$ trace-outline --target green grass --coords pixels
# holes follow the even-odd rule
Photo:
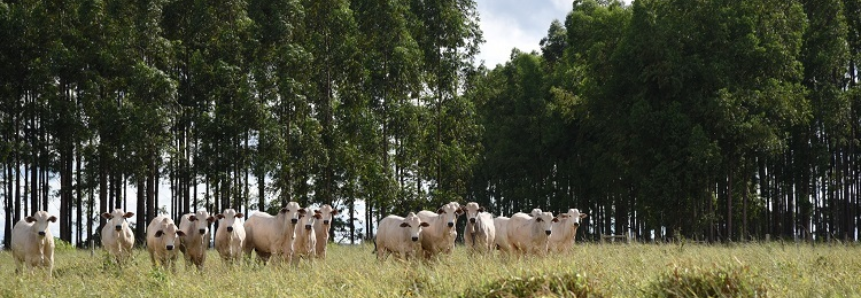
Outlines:
[[[5,297],[192,297],[411,297],[572,297],[576,295],[596,297],[692,297],[709,295],[731,297],[861,297],[861,245],[786,245],[773,244],[741,244],[730,246],[684,245],[616,245],[578,244],[571,253],[540,258],[536,257],[514,258],[496,255],[469,257],[463,247],[457,247],[452,255],[432,262],[405,262],[392,259],[379,263],[371,252],[372,246],[330,246],[328,260],[281,267],[246,265],[229,268],[222,264],[215,251],[210,251],[204,272],[186,268],[181,260],[176,275],[151,268],[148,253],[138,250],[131,264],[123,270],[106,265],[105,251],[98,250],[93,258],[88,251],[65,250],[56,252],[54,277],[50,280],[43,274],[15,275],[10,251],[0,252],[0,296]]]

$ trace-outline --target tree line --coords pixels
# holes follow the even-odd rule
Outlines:
[[[857,240],[861,180],[858,145],[861,96],[858,65],[861,60],[861,0],[792,1],[670,0],[637,0],[627,7],[616,1],[575,0],[566,21],[552,23],[538,53],[512,52],[510,61],[491,70],[485,69],[472,94],[485,132],[482,136],[483,153],[475,169],[470,195],[510,213],[536,205],[559,211],[572,206],[591,213],[587,226],[591,235],[633,233],[641,237],[691,238],[704,241],[742,241],[767,238]]]
[[[1,186],[7,245],[12,225],[22,217],[57,204],[61,240],[84,242],[102,221],[97,214],[134,203],[138,223],[146,223],[167,205],[173,217],[198,209],[272,210],[289,201],[345,206],[349,219],[341,223],[351,240],[371,235],[354,224],[357,201],[365,201],[364,220],[372,231],[374,219],[390,214],[433,208],[449,201],[476,201],[500,216],[538,208],[556,212],[576,207],[590,214],[580,237],[632,232],[641,237],[686,237],[712,241],[795,236],[854,240],[859,216],[858,105],[861,101],[857,66],[861,47],[861,0],[697,0],[638,0],[626,5],[614,0],[575,0],[565,22],[552,21],[539,53],[513,51],[509,62],[489,68],[474,61],[482,38],[474,0],[359,0],[133,1],[103,0],[41,1],[0,1],[0,94]],[[158,187],[166,179],[170,197],[158,197]],[[136,234],[141,241],[145,224],[136,224]]]

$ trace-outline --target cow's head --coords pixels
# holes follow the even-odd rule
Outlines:
[[[329,204],[325,204],[320,207],[320,209],[314,212],[320,211],[318,212],[322,215],[319,219],[323,226],[329,226],[333,221],[335,215],[336,215],[341,211],[334,209]]]
[[[441,207],[437,210],[437,213],[443,220],[449,228],[454,228],[458,217],[464,213],[459,204],[455,202],[451,202]]]
[[[565,222],[571,225],[575,229],[579,227],[582,219],[589,217],[586,213],[582,213],[577,209],[569,209],[568,213],[561,213],[558,217]]]
[[[429,224],[421,221],[421,220],[414,212],[410,212],[404,219],[400,226],[400,227],[409,229],[409,233],[411,241],[415,242],[419,241],[421,233],[423,227],[429,226]]]
[[[298,223],[299,219],[306,213],[305,209],[301,208],[297,202],[291,202],[286,205],[280,209],[278,217],[282,216],[289,221],[288,225],[290,224],[294,225]]]
[[[198,210],[198,211],[188,217],[188,218],[192,223],[193,226],[192,233],[199,233],[199,236],[202,236],[208,233],[210,224],[215,221],[214,217],[210,216],[208,212],[204,210]]]
[[[555,218],[551,212],[536,212],[534,209],[532,213],[533,214],[538,216],[533,216],[535,220],[535,224],[539,225],[546,235],[549,236],[552,230],[552,222],[558,222],[558,218]]]
[[[40,237],[44,237],[48,234],[48,230],[47,230],[49,222],[56,222],[57,218],[54,216],[50,215],[45,211],[38,211],[33,215],[24,219],[28,223],[32,223],[37,233]]]
[[[467,222],[467,232],[475,232],[475,224],[478,216],[480,212],[484,212],[484,208],[479,206],[478,203],[470,202],[465,206],[461,208],[466,216]]]
[[[183,231],[179,230],[175,224],[171,219],[167,218],[163,218],[158,231],[156,232],[155,237],[162,238],[162,242],[166,250],[173,250],[176,246],[177,242],[179,238],[186,235]]]
[[[312,214],[303,214],[300,218],[297,225],[296,224],[296,229],[299,229],[312,230],[313,227],[315,223],[315,221],[321,218],[321,213],[319,210],[315,210]]]
[[[237,212],[233,209],[225,209],[222,213],[215,215],[220,221],[219,227],[224,227],[228,233],[233,233],[234,225],[237,221],[237,219],[242,219],[244,216],[244,214],[240,212]]]
[[[121,231],[124,227],[128,226],[126,219],[134,216],[134,212],[125,212],[120,209],[116,209],[110,213],[106,212],[101,214],[102,217],[108,220],[106,227],[113,227],[117,231]]]

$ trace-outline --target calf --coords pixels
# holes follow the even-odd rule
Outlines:
[[[241,258],[243,248],[246,238],[245,228],[239,223],[245,214],[237,212],[233,209],[226,209],[222,213],[215,215],[220,221],[215,234],[215,247],[224,262],[228,264],[232,264]]]
[[[449,253],[452,251],[457,234],[455,227],[457,217],[463,214],[459,204],[455,202],[451,202],[442,206],[435,212],[423,210],[416,215],[423,221],[429,224],[428,228],[423,229],[423,236],[421,240],[422,249],[426,258],[434,256],[442,252]]]
[[[159,215],[151,221],[147,228],[147,249],[150,255],[152,263],[154,267],[160,263],[162,267],[166,270],[176,271],[175,267],[175,263],[178,257],[177,248],[180,242],[180,238],[186,234],[176,226],[173,220],[163,215]]]
[[[208,212],[204,210],[199,210],[196,212],[183,215],[180,222],[179,229],[184,232],[185,236],[181,237],[179,247],[180,251],[184,254],[186,266],[195,265],[201,271],[203,268],[206,257],[206,253],[211,239],[209,226],[216,220],[213,216],[210,216]]]
[[[315,256],[317,239],[314,228],[316,219],[317,221],[321,216],[320,211],[315,211],[313,215],[309,215],[307,214],[302,216],[295,227],[295,238],[293,246],[294,250],[294,263],[298,263],[299,257],[309,259]]]
[[[423,236],[423,228],[429,227],[429,223],[423,222],[415,213],[411,212],[405,217],[390,215],[382,219],[378,224],[378,230],[375,238],[375,247],[378,260],[384,260],[388,255],[388,253],[395,253],[396,256],[408,259],[415,257],[415,254],[421,250],[421,243],[420,241]]]
[[[585,213],[581,213],[578,209],[569,209],[568,213],[562,213],[558,215],[558,221],[552,223],[552,229],[553,232],[548,239],[549,243],[549,250],[555,252],[561,252],[570,250],[575,242],[577,230],[579,228],[581,220],[589,216]]]
[[[51,232],[48,228],[49,222],[56,222],[57,218],[49,214],[45,211],[37,211],[33,215],[20,220],[15,225],[12,231],[11,240],[12,253],[16,266],[16,273],[22,273],[26,267],[30,272],[34,268],[39,267],[43,267],[47,269],[47,273],[50,278],[52,274],[54,260],[53,255],[55,246],[53,237]]]
[[[120,209],[116,209],[110,213],[106,212],[101,214],[102,217],[108,220],[108,221],[101,231],[101,240],[102,246],[114,259],[117,264],[121,266],[132,256],[132,248],[134,244],[134,235],[126,220],[135,214],[131,212],[125,212]]]
[[[491,214],[483,211],[485,210],[475,202],[471,202],[461,209],[466,215],[467,221],[464,230],[464,242],[470,252],[489,252],[492,250],[496,236],[496,231],[493,218]]]
[[[297,202],[290,202],[285,207],[281,208],[275,217],[264,212],[258,212],[251,216],[244,224],[246,234],[246,238],[244,250],[246,255],[250,255],[251,251],[255,251],[260,259],[266,263],[273,254],[279,259],[290,262],[293,256],[293,245],[295,234],[295,227],[299,220],[300,216],[306,213],[305,209],[301,208]]]
[[[324,204],[319,210],[320,218],[315,221],[314,230],[316,234],[316,256],[319,258],[326,259],[327,245],[329,238],[329,231],[335,215],[339,214],[339,210],[335,210],[329,204]]]
[[[507,231],[508,239],[513,249],[521,254],[532,253],[539,255],[546,254],[548,247],[548,239],[551,234],[552,227],[551,223],[559,220],[550,212],[542,212],[539,208],[532,211],[533,216],[523,213],[516,213],[510,219],[507,226]]]

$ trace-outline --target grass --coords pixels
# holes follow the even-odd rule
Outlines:
[[[619,245],[577,244],[572,252],[543,258],[533,257],[515,258],[497,255],[470,257],[463,247],[457,247],[452,255],[432,262],[407,262],[391,259],[379,263],[371,252],[373,246],[330,246],[328,259],[291,266],[276,267],[251,264],[234,267],[224,266],[215,251],[210,250],[204,272],[185,267],[182,260],[175,275],[151,267],[148,253],[138,250],[131,264],[123,270],[107,265],[105,252],[98,249],[93,257],[89,251],[66,250],[56,251],[54,278],[48,279],[44,274],[16,275],[10,251],[0,252],[0,297],[118,297],[188,297],[192,296],[245,297],[572,297],[576,295],[594,297],[703,297],[708,296],[741,297],[861,297],[861,245],[787,245],[771,244],[705,245]]]

